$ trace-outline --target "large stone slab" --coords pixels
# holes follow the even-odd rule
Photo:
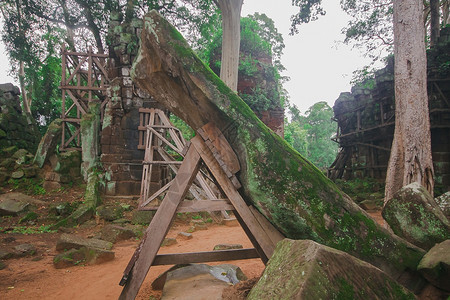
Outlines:
[[[450,239],[435,245],[423,258],[419,264],[418,269],[419,271],[430,283],[439,288],[450,292]]]
[[[73,249],[79,249],[83,247],[90,248],[95,248],[99,249],[108,250],[112,249],[113,243],[97,239],[87,239],[76,235],[63,233],[58,240],[56,246],[56,251],[61,251]]]
[[[450,223],[427,190],[418,183],[414,182],[404,187],[394,194],[392,199],[388,200],[383,209],[382,215],[394,232],[396,234],[404,238],[413,244],[424,249],[431,249],[435,244],[450,238]]]
[[[379,269],[344,252],[322,245],[310,240],[296,240],[285,239],[278,243],[276,249],[259,281],[250,292],[248,299],[264,300],[281,299],[403,299],[415,299],[414,294],[404,288],[390,277]]]
[[[133,231],[132,229],[119,226],[115,225],[107,225],[102,228],[101,233],[101,239],[112,243],[115,243],[119,241],[126,240],[131,238],[136,237],[136,235]]]

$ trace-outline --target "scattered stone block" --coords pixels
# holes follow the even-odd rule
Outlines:
[[[117,219],[119,219],[123,217],[123,210],[121,206],[119,205],[103,205],[96,208],[96,214],[101,218],[107,221],[113,221]]]
[[[278,243],[273,255],[270,259],[263,274],[248,296],[248,300],[281,299],[415,299],[414,294],[404,288],[379,269],[344,252],[322,245],[310,240],[298,240],[284,239]]]
[[[0,259],[3,260],[9,259],[13,257],[14,255],[15,254],[11,251],[7,249],[0,249]]]
[[[443,241],[445,242],[437,244],[427,252],[421,261],[418,266],[418,271],[433,285],[450,293],[450,240]]]
[[[427,190],[418,183],[414,182],[404,187],[394,194],[392,199],[387,202],[383,208],[382,215],[392,229],[394,233],[415,245],[425,249],[431,249],[435,244],[450,238],[450,223]]]
[[[226,226],[232,227],[236,227],[240,225],[237,219],[235,218],[228,218],[230,219],[225,219],[223,220],[223,224]]]
[[[193,238],[193,235],[191,233],[183,232],[179,232],[177,236],[179,238],[184,240],[188,240]]]
[[[36,255],[37,251],[36,247],[31,244],[21,244],[14,247],[14,252],[16,257],[20,257]]]
[[[192,227],[194,227],[195,231],[202,230],[206,230],[208,229],[208,225],[207,227],[206,223],[202,224],[198,223],[200,224],[196,224]]]
[[[138,225],[149,225],[155,213],[154,211],[148,211],[134,210],[132,214],[131,224]]]
[[[27,210],[29,204],[11,199],[7,198],[9,199],[5,199],[0,202],[0,215],[7,216],[15,216]]]
[[[176,239],[174,238],[165,238],[162,243],[161,246],[162,247],[164,247],[174,245],[178,243]]]
[[[23,177],[24,177],[25,174],[24,174],[23,170],[18,170],[11,173],[11,178],[15,179],[19,179]]]
[[[54,267],[58,269],[65,268],[77,265],[86,264],[98,264],[109,261],[113,260],[116,254],[112,251],[101,249],[95,248],[83,247],[79,249],[71,249],[67,251],[56,256],[53,261]]]
[[[170,272],[177,269],[185,267],[190,265],[192,264],[178,264],[173,266],[168,270],[159,275],[152,283],[151,285],[153,290],[162,290],[166,281],[167,275]]]
[[[102,228],[101,232],[100,239],[113,243],[115,243],[119,241],[125,240],[136,237],[135,233],[131,230],[131,229],[115,225],[107,225]]]
[[[61,251],[68,250],[73,248],[75,249],[79,249],[83,247],[90,248],[108,250],[112,250],[113,243],[102,240],[96,239],[86,239],[76,235],[68,234],[63,233],[58,240],[56,246],[56,251]]]
[[[219,245],[215,245],[213,250],[215,251],[222,250],[241,249],[244,247],[240,244],[217,244]]]

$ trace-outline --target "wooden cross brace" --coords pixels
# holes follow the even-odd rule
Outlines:
[[[166,265],[246,259],[260,257],[265,264],[273,253],[277,242],[285,237],[263,216],[253,207],[247,205],[237,190],[241,185],[234,175],[239,169],[239,163],[235,154],[223,135],[213,124],[210,123],[198,130],[199,135],[193,138],[187,148],[187,152],[175,178],[145,233],[143,238],[125,270],[120,285],[124,286],[119,299],[135,299],[138,292],[149,270],[152,265]],[[198,172],[202,161],[210,171],[227,197],[228,201],[198,201],[198,203],[203,202],[201,208],[206,211],[227,210],[233,209],[239,222],[255,248],[206,252],[157,255],[160,246],[169,230],[171,222],[178,211],[198,211],[199,207],[195,205],[184,205],[183,200]],[[189,210],[189,206],[193,206],[193,210]]]

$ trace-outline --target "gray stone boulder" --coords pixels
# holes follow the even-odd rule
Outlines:
[[[0,216],[15,216],[26,211],[29,205],[30,204],[23,202],[10,199],[9,198],[7,199],[0,200]]]
[[[382,271],[377,268],[346,253],[317,243],[310,240],[297,240],[285,239],[278,243],[274,253],[270,259],[263,274],[258,282],[250,292],[247,299],[255,299],[259,300],[270,299],[381,299],[415,299],[414,294],[404,288]]]
[[[226,250],[237,249],[241,249],[244,247],[240,244],[218,244],[214,246],[213,251]]]
[[[35,246],[31,244],[21,244],[14,247],[15,258],[16,257],[22,257],[35,255],[37,254],[37,250]]]
[[[388,200],[383,209],[382,214],[384,218],[390,226],[394,233],[415,245],[425,249],[431,249],[435,244],[450,238],[450,223],[427,190],[418,183],[412,183],[404,187],[394,194],[392,199]]]
[[[136,237],[136,235],[132,229],[119,226],[115,225],[107,225],[102,228],[101,232],[100,239],[113,243],[115,243],[119,241],[125,240]]]
[[[223,290],[231,284],[239,282],[237,272],[242,273],[238,267],[229,265],[210,266],[203,264],[191,264],[191,265],[174,270],[167,273],[167,277],[164,285],[162,297],[161,299],[169,300],[169,299],[198,300],[204,299],[207,300],[222,299]]]
[[[73,249],[79,249],[83,247],[90,249],[94,249],[111,250],[113,245],[113,243],[98,239],[87,239],[76,235],[63,233],[58,240],[56,246],[56,251],[61,251]]]
[[[446,217],[449,219],[450,219],[450,191],[445,193],[439,197],[435,198],[435,201],[441,209]]]
[[[438,244],[437,244],[425,255],[421,261],[418,266],[418,271],[433,285],[450,293],[450,239],[443,242]]]

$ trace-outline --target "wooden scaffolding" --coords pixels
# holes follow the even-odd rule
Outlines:
[[[80,127],[81,117],[88,112],[88,107],[89,103],[95,101],[101,103],[101,114],[102,120],[105,106],[107,102],[106,92],[109,80],[106,69],[106,64],[107,54],[99,54],[93,53],[91,46],[87,53],[83,53],[68,51],[63,46],[62,53],[62,72],[61,87],[62,93],[62,110],[61,115],[62,123],[62,138],[60,150],[65,151],[75,149],[80,150],[81,145],[80,134]]]
[[[235,175],[240,169],[239,160],[221,132],[211,122],[197,131],[197,135],[183,148],[184,159],[177,170],[177,174],[168,189],[155,215],[146,231],[142,240],[125,270],[120,285],[124,286],[123,290],[119,299],[134,299],[151,266],[160,265],[167,265],[260,258],[265,264],[273,253],[277,242],[285,237],[262,215],[252,206],[247,205],[238,191],[240,184]],[[255,248],[189,253],[181,253],[157,255],[160,246],[169,229],[171,223],[177,212],[218,211],[232,210]],[[227,199],[185,200],[185,196],[200,173],[201,168],[207,169],[213,177],[225,195]],[[146,132],[155,134],[151,129]]]

